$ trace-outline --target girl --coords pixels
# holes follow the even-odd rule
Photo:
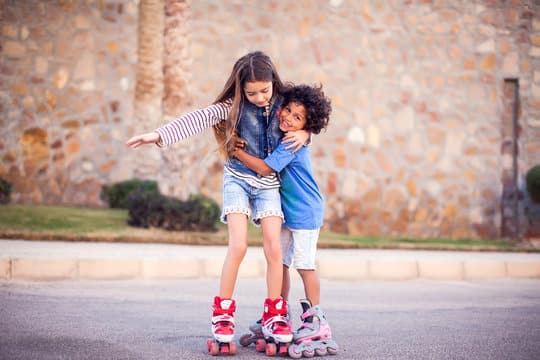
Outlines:
[[[228,225],[228,250],[222,269],[219,295],[213,299],[212,333],[217,342],[208,342],[208,349],[213,353],[230,350],[221,348],[225,344],[233,344],[235,302],[232,297],[239,267],[247,249],[247,236],[248,218],[251,217],[254,223],[262,227],[263,244],[267,267],[267,297],[264,302],[263,321],[263,333],[277,343],[289,343],[292,339],[292,332],[286,320],[287,312],[286,302],[280,296],[283,274],[280,241],[280,233],[283,216],[280,202],[279,189],[280,183],[275,173],[262,177],[235,158],[231,158],[229,154],[234,148],[233,140],[235,133],[247,141],[246,152],[262,159],[272,152],[283,135],[275,115],[281,105],[283,84],[271,59],[260,50],[245,55],[236,62],[222,91],[212,105],[186,114],[152,132],[132,137],[126,143],[127,147],[135,148],[141,145],[154,143],[160,146],[166,146],[200,132],[212,125],[220,151],[225,157],[223,184],[223,207],[221,220]],[[309,132],[302,131],[286,136],[292,147],[300,148],[309,138]]]

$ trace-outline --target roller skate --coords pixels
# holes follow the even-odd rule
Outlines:
[[[236,344],[233,340],[234,336],[234,328],[235,324],[233,316],[235,309],[235,301],[232,299],[222,299],[216,295],[212,308],[213,312],[212,321],[212,333],[214,338],[207,339],[207,348],[211,355],[215,356],[221,354],[235,355],[237,349]]]
[[[262,339],[264,340],[264,336],[262,332],[262,319],[260,319],[250,325],[249,327],[250,333],[242,335],[239,340],[239,342],[242,346],[246,347],[252,344],[256,344],[257,340]],[[264,351],[264,348],[261,350],[259,351]]]
[[[313,357],[314,355],[323,356],[328,354],[335,355],[338,350],[338,344],[332,339],[331,328],[319,304],[313,307],[308,299],[304,299],[300,301],[302,307],[303,313],[301,317],[303,323],[299,329],[293,334],[293,343],[289,346],[288,353],[291,358],[297,359],[303,357]]]
[[[259,319],[251,324],[249,327],[250,333],[242,335],[239,340],[239,342],[242,346],[246,347],[252,344],[256,344],[259,339],[264,339],[264,335],[262,331],[262,319]],[[292,328],[292,324],[290,320],[290,311],[289,304],[287,301],[287,314],[285,317],[290,328]],[[258,351],[261,352],[265,351],[266,342],[263,342],[259,347]]]
[[[271,356],[278,354],[287,354],[289,345],[292,340],[293,336],[289,322],[287,317],[288,313],[287,304],[286,300],[280,299],[271,300],[267,298],[264,304],[264,310],[261,322],[261,327],[263,338],[255,340],[256,350],[260,352],[265,351],[266,355]]]

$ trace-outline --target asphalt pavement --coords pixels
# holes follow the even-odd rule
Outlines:
[[[218,278],[226,251],[226,246],[200,246],[171,244],[109,243],[46,241],[0,240],[0,280],[16,281],[91,280],[167,279]],[[540,278],[540,253],[449,251],[349,249],[319,249],[317,265],[321,279],[354,280],[404,280],[421,279],[444,280],[473,280],[515,278]],[[264,253],[262,247],[249,247],[239,272],[239,278],[263,278],[265,273]]]

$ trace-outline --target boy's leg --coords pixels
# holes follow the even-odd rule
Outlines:
[[[293,240],[294,254],[294,264],[302,279],[306,297],[314,305],[318,304],[320,300],[320,283],[318,275],[316,271],[316,254],[319,229],[313,230],[291,230]]]
[[[281,293],[281,297],[286,300],[288,301],[290,289],[290,276],[289,267],[283,264],[283,277]]]
[[[308,270],[304,269],[297,269],[302,279],[305,293],[306,297],[310,302],[313,306],[318,305],[320,301],[320,280],[317,272],[314,268],[313,270],[309,269]]]

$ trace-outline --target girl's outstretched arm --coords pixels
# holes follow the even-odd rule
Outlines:
[[[156,132],[150,132],[145,134],[137,135],[135,136],[126,141],[126,146],[130,148],[136,148],[142,145],[147,144],[155,144],[159,142],[160,140],[160,135]]]
[[[304,130],[299,130],[295,131],[290,131],[285,134],[282,141],[285,144],[290,144],[284,149],[293,149],[292,152],[294,153],[301,149],[302,146],[307,145],[311,142],[311,133]]]
[[[161,147],[165,147],[201,132],[210,127],[217,124],[222,121],[226,120],[231,107],[232,101],[226,101],[221,103],[216,103],[202,109],[198,109],[187,113],[165,125],[162,126],[149,133],[138,135],[133,137],[126,142],[126,147],[135,148],[145,144],[154,143]]]

